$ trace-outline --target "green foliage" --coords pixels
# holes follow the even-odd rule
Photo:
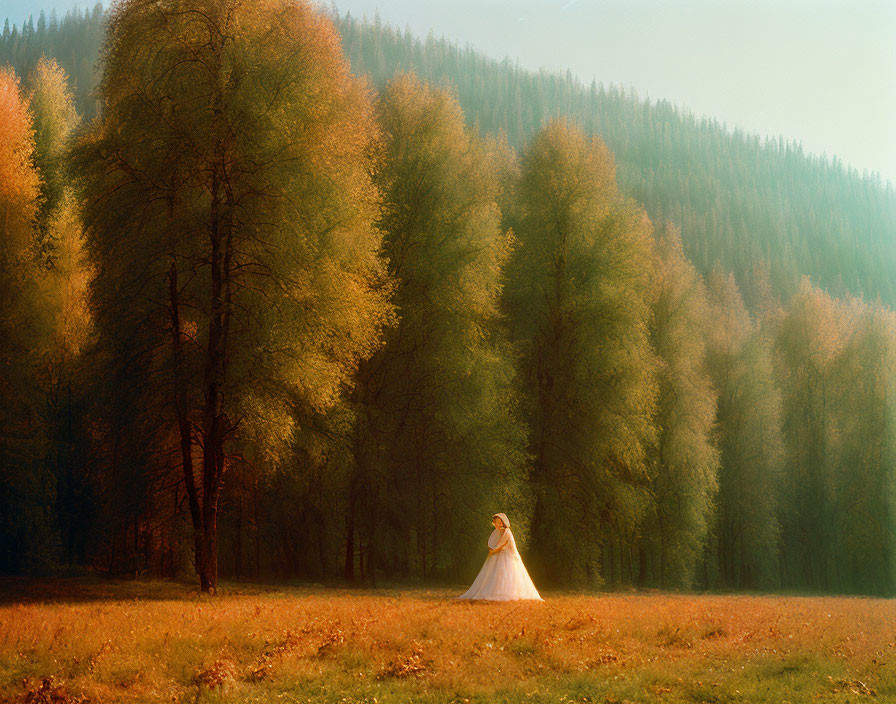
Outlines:
[[[779,141],[764,141],[625,91],[524,70],[430,38],[425,43],[378,23],[331,17],[286,0],[123,0],[106,16],[100,8],[3,30],[0,58],[19,74],[0,70],[0,557],[0,570],[23,571],[89,561],[110,570],[179,574],[192,558],[204,588],[214,588],[218,495],[222,492],[222,565],[230,574],[323,577],[469,577],[481,562],[490,513],[508,512],[537,581],[894,593],[896,589],[896,320],[892,311],[896,194],[891,187]],[[69,155],[78,109],[90,121]]]
[[[712,436],[716,412],[716,395],[705,364],[705,338],[710,319],[705,286],[693,266],[684,256],[679,232],[672,226],[657,232],[655,295],[651,331],[652,346],[661,361],[658,372],[659,393],[657,418],[658,440],[652,451],[653,495],[644,530],[641,581],[666,586],[690,587],[694,582],[696,569],[706,543],[709,519],[716,496],[719,455]]]
[[[497,202],[501,188],[493,153],[478,135],[466,129],[459,105],[451,92],[430,88],[408,74],[391,82],[378,101],[378,115],[383,135],[375,181],[383,193],[379,225],[384,234],[384,247],[396,285],[394,302],[399,313],[398,324],[387,333],[385,347],[362,367],[357,398],[359,421],[355,450],[357,470],[350,510],[357,511],[363,537],[383,553],[374,558],[384,565],[400,554],[398,569],[420,574],[456,574],[481,562],[481,552],[469,548],[481,544],[492,512],[522,508],[516,497],[523,463],[523,429],[517,413],[512,363],[499,312],[502,270],[511,250],[511,238],[502,228]]]
[[[113,368],[141,356],[145,367],[137,378],[177,425],[194,526],[203,533],[202,563],[215,555],[217,493],[229,454],[239,449],[260,461],[280,463],[287,454],[295,424],[294,408],[331,408],[358,363],[378,347],[380,329],[390,314],[384,291],[379,232],[373,226],[376,202],[368,155],[375,129],[366,85],[351,76],[331,24],[307,6],[273,1],[248,5],[222,0],[172,3],[161,8],[152,0],[134,0],[117,5],[110,17],[101,86],[102,118],[79,143],[75,160],[82,179],[88,251],[98,270],[90,289],[101,341]],[[202,448],[202,515],[200,520],[192,486],[192,445]],[[208,579],[214,587],[213,564]]]
[[[832,553],[835,560],[836,590],[863,593],[892,594],[896,591],[896,460],[893,449],[896,438],[894,396],[896,377],[896,317],[892,311],[882,306],[850,301],[848,305],[852,333],[834,368],[836,390],[835,410],[838,420],[837,446],[832,491],[834,523]]]
[[[599,136],[617,158],[619,190],[642,204],[653,222],[669,221],[681,229],[685,253],[701,274],[708,277],[717,261],[745,287],[756,262],[767,259],[775,291],[786,300],[796,292],[802,273],[840,297],[848,292],[896,304],[896,287],[891,273],[896,262],[896,240],[892,237],[896,218],[896,187],[876,174],[866,175],[845,166],[839,158],[806,154],[801,145],[778,138],[764,138],[692,113],[665,100],[642,99],[634,90],[596,82],[586,85],[566,74],[527,71],[508,59],[499,61],[432,35],[423,40],[385,24],[344,16],[338,21],[346,52],[356,72],[369,74],[379,87],[397,71],[414,70],[424,81],[453,84],[468,120],[487,132],[505,131],[510,145],[522,149],[548,120],[564,116],[576,122],[586,134]]]
[[[510,145],[521,149],[548,119],[565,115],[575,120],[587,133],[599,135],[617,157],[619,189],[642,204],[653,222],[672,221],[682,232],[685,253],[704,277],[709,275],[717,261],[734,275],[746,293],[755,261],[767,260],[774,289],[785,300],[797,290],[802,273],[839,296],[851,293],[896,304],[896,293],[890,272],[896,260],[896,247],[891,236],[896,215],[896,189],[877,175],[862,175],[838,159],[804,153],[801,144],[760,137],[693,114],[666,101],[641,99],[635,91],[604,83],[585,85],[567,75],[528,71],[508,60],[496,61],[474,50],[431,36],[424,41],[383,23],[335,16],[346,54],[357,74],[369,74],[378,88],[400,71],[412,71],[435,86],[451,82],[468,121],[488,133],[505,132]],[[27,21],[0,38],[0,66],[9,62],[20,76],[27,76],[43,54],[57,59],[76,87],[76,108],[86,118],[96,115],[94,66],[102,43],[104,17],[99,4],[90,11],[67,13],[63,20]]]
[[[650,224],[642,210],[617,192],[612,154],[598,138],[589,139],[568,123],[559,120],[544,127],[523,155],[519,187],[511,220],[519,245],[507,273],[508,302],[514,340],[520,350],[522,387],[526,392],[531,451],[535,458],[531,479],[535,503],[532,532],[537,574],[563,582],[575,579],[597,580],[600,549],[611,540],[632,540],[647,504],[650,485],[648,447],[655,439],[653,416],[656,401],[655,360],[648,338],[651,289]]]
[[[894,540],[896,534],[893,441],[894,325],[893,312],[879,304],[868,304],[856,299],[839,302],[805,280],[781,322],[778,340],[780,355],[779,373],[785,400],[785,434],[788,450],[782,561],[786,582],[803,589],[890,594],[896,590]]]
[[[777,333],[778,370],[784,403],[783,427],[787,453],[787,471],[784,496],[782,561],[787,582],[803,588],[831,588],[833,578],[832,554],[829,549],[835,528],[833,510],[833,484],[835,436],[834,366],[843,349],[848,333],[840,304],[804,278],[798,294],[793,298]]]
[[[781,400],[774,374],[771,341],[763,329],[756,328],[745,307],[733,276],[718,271],[710,278],[708,288],[711,311],[710,333],[707,342],[707,364],[718,393],[716,441],[720,454],[719,486],[713,539],[705,575],[710,583],[743,589],[769,588],[778,583],[779,498],[784,457],[781,432]]]
[[[35,135],[34,165],[40,176],[40,202],[37,220],[39,235],[38,256],[52,265],[57,255],[58,239],[69,233],[52,232],[53,225],[77,226],[75,222],[60,223],[57,211],[60,207],[67,190],[64,160],[70,136],[79,122],[65,72],[56,62],[42,57],[29,78],[31,92],[29,100]]]

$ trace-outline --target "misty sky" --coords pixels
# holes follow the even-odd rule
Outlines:
[[[336,6],[357,16],[379,14],[383,20],[424,36],[430,31],[473,46],[496,58],[511,57],[527,68],[569,69],[586,83],[594,79],[634,87],[642,97],[666,98],[697,113],[712,116],[732,127],[801,141],[806,151],[835,155],[860,170],[876,171],[896,184],[896,1],[884,0],[337,0]],[[33,11],[93,5],[75,0],[0,0],[0,14],[18,22]]]

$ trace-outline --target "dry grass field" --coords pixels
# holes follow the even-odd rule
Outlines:
[[[453,601],[450,590],[354,590],[226,584],[217,598],[200,597],[189,586],[157,582],[13,582],[2,585],[0,609],[0,701],[50,703],[175,702],[319,702],[381,704],[404,702],[472,703],[477,702],[791,702],[896,702],[896,601],[858,598],[545,593],[546,603],[468,603]]]

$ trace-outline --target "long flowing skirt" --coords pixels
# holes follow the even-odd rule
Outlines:
[[[483,566],[470,588],[458,598],[503,601],[523,599],[543,600],[540,596],[527,571],[518,552],[505,549],[487,557]]]

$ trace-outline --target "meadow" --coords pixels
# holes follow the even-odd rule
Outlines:
[[[896,606],[892,600],[844,597],[624,593],[586,594],[544,592],[545,602],[475,603],[454,601],[457,589],[340,589],[318,585],[276,586],[224,583],[217,597],[201,596],[190,585],[155,581],[112,582],[76,579],[51,582],[17,580],[3,584],[0,608],[0,701],[46,703],[123,702],[337,702],[344,704],[519,702],[791,702],[896,702]]]

